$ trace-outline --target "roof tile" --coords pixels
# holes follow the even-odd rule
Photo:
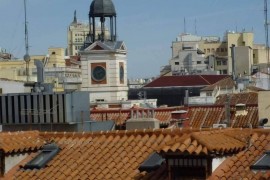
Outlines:
[[[201,131],[198,129],[189,130],[189,129],[163,129],[154,131],[121,131],[97,133],[79,133],[75,134],[71,133],[38,133],[37,138],[54,141],[56,144],[61,143],[61,150],[56,157],[51,160],[46,167],[40,170],[24,170],[19,168],[12,174],[15,179],[44,179],[48,178],[53,179],[115,179],[164,179],[168,178],[166,171],[166,165],[164,164],[157,170],[152,173],[139,172],[138,168],[143,161],[152,153],[156,150],[162,154],[167,152],[186,153],[193,155],[209,154],[218,156],[221,154],[237,154],[230,157],[223,162],[224,166],[220,165],[210,177],[230,179],[236,179],[243,178],[254,179],[256,177],[270,179],[270,173],[262,173],[254,174],[248,167],[267,149],[270,142],[270,132],[261,130],[239,129],[229,129],[207,130]],[[152,148],[153,144],[158,149]],[[248,142],[252,142],[248,147]]]

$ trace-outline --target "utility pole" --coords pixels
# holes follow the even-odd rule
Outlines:
[[[265,41],[266,45],[265,43],[266,51],[267,67],[267,72],[269,75],[270,71],[269,73],[270,70],[269,67],[270,69],[269,58],[269,37],[268,33],[269,35],[268,24],[269,26],[268,19],[268,5],[267,0],[264,0],[264,13],[265,21],[264,25],[265,29]],[[268,74],[268,89],[270,89],[270,78]]]

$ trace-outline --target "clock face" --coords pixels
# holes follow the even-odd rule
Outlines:
[[[124,81],[124,70],[123,66],[120,66],[119,77],[120,75],[120,81]]]
[[[96,81],[101,81],[105,79],[106,75],[106,71],[104,67],[100,66],[97,66],[93,69],[92,74],[92,78]]]

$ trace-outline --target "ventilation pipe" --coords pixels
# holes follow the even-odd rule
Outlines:
[[[37,71],[37,82],[39,83],[43,83],[44,81],[44,67],[42,62],[38,60],[34,60],[34,64],[36,65]]]
[[[235,62],[235,44],[232,44],[231,48],[231,52],[232,64],[232,72],[233,80],[236,81],[236,77]]]

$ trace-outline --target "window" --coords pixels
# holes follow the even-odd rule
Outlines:
[[[57,155],[60,150],[60,148],[55,144],[48,144],[44,146],[42,151],[33,159],[27,163],[24,167],[24,169],[40,169],[44,167],[45,167],[45,165]]]
[[[221,48],[221,52],[224,52],[224,48]]]
[[[221,65],[221,61],[217,61],[217,66],[220,66]]]
[[[171,171],[169,173],[171,177],[171,179],[206,179],[207,173],[211,173],[211,168],[210,170],[209,165],[211,162],[204,158],[196,157],[198,158],[190,157],[182,157],[180,158],[172,158],[167,160],[169,166]]]
[[[207,49],[207,53],[210,53],[210,49]]]
[[[179,62],[175,62],[175,65],[179,65]]]
[[[141,164],[139,168],[140,172],[141,172],[145,171],[149,173],[150,172],[159,168],[164,160],[160,155],[156,153],[152,153],[148,158],[149,159],[147,159]]]
[[[270,151],[265,151],[267,152],[263,152],[265,153],[252,165],[251,166],[250,168],[253,170],[270,170]]]
[[[257,55],[253,54],[253,58],[256,58],[256,56]]]
[[[104,102],[106,100],[102,99],[96,99],[96,102]]]
[[[223,70],[222,73],[223,74],[227,74],[227,70]]]
[[[197,64],[201,64],[202,62],[201,61],[197,61]]]
[[[215,51],[220,52],[220,48],[216,48],[218,49]]]
[[[226,60],[222,60],[222,65],[227,65],[227,61]]]

